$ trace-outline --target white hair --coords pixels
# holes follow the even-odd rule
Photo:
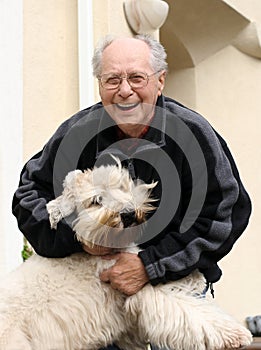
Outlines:
[[[148,35],[138,35],[133,38],[145,42],[149,46],[151,53],[150,63],[152,68],[156,71],[167,71],[168,65],[166,61],[167,55],[165,49],[160,42]],[[101,73],[102,65],[101,63],[103,51],[115,40],[118,38],[111,35],[107,35],[99,42],[94,52],[93,59],[92,58],[93,74],[94,76],[99,77]]]

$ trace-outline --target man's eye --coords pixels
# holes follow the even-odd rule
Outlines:
[[[134,83],[138,83],[144,81],[145,77],[142,75],[138,74],[134,74],[130,76],[129,79],[130,81]]]
[[[112,77],[108,78],[105,82],[106,84],[113,85],[118,85],[120,82],[120,78],[118,77]]]

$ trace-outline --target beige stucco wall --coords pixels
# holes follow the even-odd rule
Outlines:
[[[260,176],[260,103],[259,93],[261,86],[260,60],[246,55],[227,43],[227,38],[233,36],[230,31],[229,37],[225,33],[217,48],[213,44],[213,38],[209,42],[209,47],[204,47],[204,55],[198,54],[194,39],[193,52],[194,56],[189,54],[190,47],[184,47],[184,41],[174,41],[175,32],[174,23],[170,21],[168,30],[163,28],[161,37],[170,54],[174,48],[179,48],[180,56],[177,60],[181,66],[175,67],[169,54],[170,68],[166,93],[202,113],[228,141],[239,167],[244,182],[251,195],[254,209],[250,225],[231,253],[221,263],[225,275],[216,288],[217,301],[243,323],[245,316],[260,313],[261,307],[259,292],[261,288],[260,269],[260,243],[259,234],[260,220],[259,216],[260,208],[258,201],[260,194],[259,180]],[[77,15],[77,0],[24,0],[24,107],[23,128],[24,160],[40,149],[61,122],[78,110],[79,102],[78,78]],[[132,35],[124,17],[123,0],[94,0],[93,5],[93,38],[94,44],[102,36],[108,33]],[[260,0],[253,0],[250,7],[248,0],[230,0],[230,3],[251,14],[261,13]],[[182,10],[182,0],[169,1],[172,11]],[[233,17],[234,22],[239,29],[247,23],[246,19]],[[226,13],[221,0],[220,14]],[[189,30],[186,29],[186,40],[189,41]],[[203,0],[196,0],[205,9]],[[203,41],[198,40],[198,45],[205,45]],[[100,99],[96,90],[95,99]],[[224,25],[221,18],[217,23]],[[226,28],[230,27],[227,19]],[[199,30],[207,29],[199,26]],[[206,19],[209,14],[204,12]],[[179,16],[183,21],[182,12]]]
[[[120,35],[118,34],[130,36],[133,35],[125,19],[124,15],[123,0],[97,0],[93,2],[93,9],[94,41],[95,44],[103,36],[109,34],[116,35]]]
[[[261,16],[260,5],[260,1],[258,0],[224,0],[224,2],[230,5],[230,6],[244,14],[245,16],[252,19],[252,20],[261,22]]]
[[[60,123],[78,110],[78,65],[77,32],[77,0],[24,0],[24,68],[23,72],[24,92],[24,110],[23,125],[24,159],[28,159],[32,154],[41,149],[44,144],[49,138]]]

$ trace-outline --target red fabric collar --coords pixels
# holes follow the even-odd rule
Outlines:
[[[150,127],[153,117],[152,117],[147,125],[145,125],[140,134],[136,137],[130,137],[130,136],[126,134],[117,126],[117,132],[118,140],[125,140],[124,145],[125,146],[120,148],[124,148],[125,151],[129,152],[137,147],[139,143],[138,139],[140,139],[144,137],[147,133]]]
[[[129,139],[132,139],[132,137],[126,134],[117,126],[117,135],[119,140],[131,138]],[[146,125],[141,132],[137,137],[133,138],[135,141],[135,138],[143,138],[146,134],[147,133],[150,126],[151,125]]]

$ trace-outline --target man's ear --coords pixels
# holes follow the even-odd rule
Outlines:
[[[159,76],[158,79],[158,96],[160,96],[161,95],[165,85],[166,71],[162,71]]]
[[[51,201],[46,205],[47,211],[49,215],[49,219],[51,228],[55,229],[57,228],[57,224],[61,219],[66,217],[73,213],[76,207],[75,194],[75,190],[74,192],[76,182],[78,177],[83,174],[80,170],[76,170],[69,173],[66,177],[63,184],[64,188],[62,195]]]

